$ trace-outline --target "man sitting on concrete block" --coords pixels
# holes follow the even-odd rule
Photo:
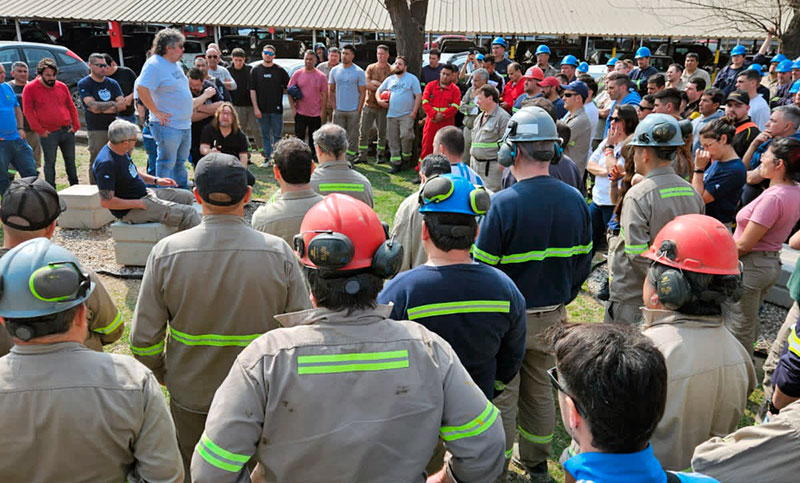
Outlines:
[[[21,243],[36,238],[51,238],[56,228],[56,220],[65,208],[55,189],[42,178],[28,177],[13,181],[3,196],[0,211],[3,233],[3,243],[0,249],[0,257]],[[89,277],[96,287],[85,301],[87,311],[88,333],[84,343],[86,347],[101,352],[103,346],[113,343],[123,335],[124,324],[120,313],[97,275],[86,267]],[[6,355],[14,344],[7,330],[0,330],[0,356]]]
[[[192,207],[193,197],[191,191],[168,188],[178,186],[174,179],[152,176],[136,168],[129,153],[134,148],[139,130],[136,125],[124,120],[115,120],[108,128],[109,141],[99,152],[92,167],[99,190],[101,206],[110,210],[113,215],[122,221],[133,224],[153,222],[158,222],[184,230],[200,224],[200,214]],[[164,188],[155,190],[146,188],[145,183],[153,184]]]

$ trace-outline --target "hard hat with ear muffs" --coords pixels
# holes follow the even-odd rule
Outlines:
[[[96,286],[84,271],[74,254],[44,238],[35,238],[17,246],[0,258],[0,317],[7,319],[7,328],[13,336],[25,341],[54,332],[46,317],[66,311],[84,302]],[[36,319],[41,317],[43,320],[27,322],[23,319]],[[16,321],[9,324],[9,319]],[[22,319],[18,324],[15,319]]]
[[[633,146],[648,147],[676,147],[684,145],[684,141],[682,133],[682,129],[678,121],[671,115],[659,113],[655,113],[649,115],[637,125],[633,138],[629,144]]]
[[[475,186],[466,178],[448,173],[443,175],[429,178],[423,186],[419,193],[420,213],[454,213],[472,215],[476,216],[485,214],[488,210],[490,205],[490,194],[481,186]]]
[[[523,142],[553,141],[553,148],[528,154],[534,155],[536,160],[547,161],[556,164],[560,161],[563,150],[561,146],[561,140],[558,136],[556,125],[551,116],[542,108],[535,106],[528,106],[517,111],[510,119],[500,144],[500,148],[498,152],[498,162],[503,166],[507,167],[512,166],[517,155],[517,148],[516,143]]]
[[[648,275],[655,286],[660,302],[669,309],[677,309],[691,300],[692,291],[684,272],[740,278],[741,274],[737,248],[729,229],[716,219],[705,215],[689,214],[677,217],[665,225],[657,235],[651,247],[642,256],[669,268],[656,277],[652,265]]]
[[[337,278],[362,273],[371,273],[381,278],[390,278],[398,272],[402,261],[403,249],[399,242],[388,239],[388,230],[371,208],[361,201],[347,195],[335,193],[327,196],[307,212],[301,225],[301,232],[294,237],[294,248],[304,266],[319,270],[322,278]]]

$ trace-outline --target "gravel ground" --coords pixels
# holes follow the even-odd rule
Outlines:
[[[759,339],[757,345],[756,350],[766,352],[776,336],[788,313],[788,309],[766,302],[762,306],[759,315]],[[602,281],[608,277],[607,264],[603,263],[592,272],[587,281],[588,291],[594,298],[601,287]]]

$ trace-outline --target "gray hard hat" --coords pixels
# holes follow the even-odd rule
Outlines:
[[[556,125],[551,116],[543,109],[537,106],[528,106],[517,111],[510,119],[503,137],[498,154],[498,162],[505,167],[513,164],[515,155],[513,143],[520,142],[552,141],[558,143],[560,139],[557,132]]]
[[[660,113],[655,113],[649,115],[637,125],[632,141],[629,144],[633,146],[650,147],[676,147],[684,145],[684,141],[680,124],[673,116]]]
[[[14,319],[37,318],[62,312],[83,303],[94,289],[95,285],[84,271],[74,254],[44,238],[35,238],[19,245],[0,258],[0,317]]]

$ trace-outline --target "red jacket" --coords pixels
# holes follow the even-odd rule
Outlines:
[[[443,119],[438,123],[443,124],[453,124],[461,101],[461,92],[453,82],[443,89],[439,81],[428,83],[425,88],[422,97],[422,106],[430,123],[437,113],[442,113]]]
[[[75,132],[81,127],[77,111],[68,88],[63,82],[57,81],[52,89],[44,85],[38,76],[34,81],[27,83],[23,90],[23,108],[24,114],[32,130],[40,135],[44,135],[45,131],[52,132],[66,126],[71,126]]]
[[[503,92],[502,101],[506,103],[508,107],[505,109],[510,113],[517,97],[519,97],[524,91],[524,79],[521,79],[519,82],[515,83],[509,80],[506,84]]]

